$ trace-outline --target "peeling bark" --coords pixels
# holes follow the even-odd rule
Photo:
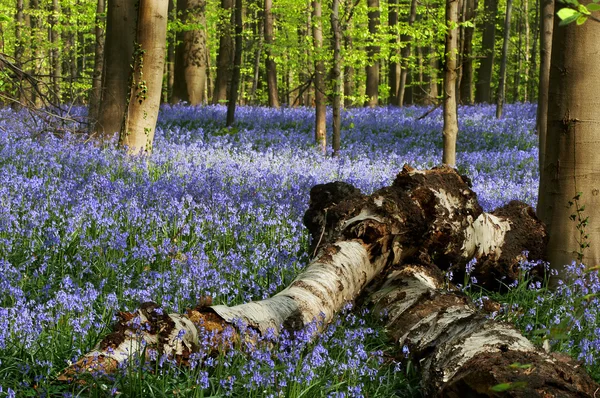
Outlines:
[[[369,299],[375,310],[384,316],[383,322],[389,335],[399,346],[408,348],[412,361],[418,364],[422,372],[422,384],[426,396],[455,397],[592,397],[598,386],[572,358],[557,354],[548,354],[538,349],[511,325],[494,321],[487,318],[475,308],[468,297],[461,293],[444,289],[444,278],[435,266],[415,265],[405,265],[400,269],[389,273],[385,282]],[[505,383],[509,388],[500,395],[490,388]]]
[[[516,278],[523,250],[529,249],[534,256],[542,255],[546,241],[545,230],[531,208],[523,203],[512,202],[492,213],[483,213],[468,179],[446,166],[423,171],[404,166],[392,185],[367,196],[351,185],[341,182],[317,185],[310,191],[310,205],[303,219],[311,235],[311,250],[318,254],[287,288],[268,299],[234,306],[202,304],[184,314],[165,314],[153,303],[146,303],[135,313],[122,313],[112,333],[61,376],[60,380],[69,380],[81,372],[112,372],[130,358],[133,352],[156,352],[167,355],[183,364],[202,346],[223,349],[231,348],[236,337],[224,332],[240,321],[264,335],[271,328],[277,335],[282,329],[297,330],[316,320],[321,330],[349,300],[370,305],[381,315],[388,334],[401,347],[406,345],[410,350],[411,358],[423,371],[423,386],[429,396],[496,396],[490,387],[502,383],[514,383],[515,388],[507,392],[508,396],[590,396],[598,386],[574,361],[540,351],[512,326],[490,320],[477,310],[466,295],[447,289],[442,269],[461,270],[473,258],[478,259],[476,269],[485,284],[498,285],[497,277]],[[531,367],[510,367],[517,362]]]

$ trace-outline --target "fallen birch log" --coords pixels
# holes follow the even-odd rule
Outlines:
[[[437,270],[432,264],[459,270],[474,257],[484,266],[480,271],[483,277],[495,270],[506,271],[508,279],[516,277],[523,250],[529,250],[534,255],[543,250],[546,240],[545,229],[526,205],[513,203],[495,213],[489,214],[483,212],[466,178],[445,167],[420,172],[405,166],[392,185],[367,196],[348,184],[334,183],[315,186],[311,191],[310,206],[305,216],[305,222],[312,236],[312,248],[316,256],[288,287],[269,299],[230,307],[222,305],[203,305],[184,314],[165,314],[154,304],[145,304],[134,314],[122,314],[113,332],[61,376],[61,380],[69,380],[81,372],[111,372],[131,358],[134,352],[156,352],[167,355],[183,363],[206,342],[199,341],[199,329],[211,330],[218,334],[239,320],[263,334],[270,328],[277,333],[282,328],[293,330],[300,329],[316,319],[323,325],[327,325],[346,302],[355,300],[360,294],[371,294],[367,301],[375,304],[380,311],[397,314],[394,323],[412,315],[404,309],[387,308],[385,303],[395,303],[391,297],[413,300],[412,291],[404,289],[405,281],[400,277],[404,264],[425,264]],[[511,333],[498,333],[498,347],[510,347],[506,352],[513,352],[513,340],[519,335],[518,353],[523,346],[535,353],[534,347],[513,328]],[[439,291],[437,279],[415,290],[414,302]],[[450,379],[434,370],[429,379],[441,394]],[[464,364],[454,365],[452,361],[437,361],[434,366],[453,365],[446,374],[461,375]],[[391,336],[400,341],[392,323],[386,325]],[[432,342],[441,336],[425,334],[423,339]],[[469,342],[460,340],[453,340],[459,350]],[[469,317],[458,317],[457,325],[464,325]],[[474,310],[466,300],[462,306]],[[453,318],[446,321],[453,328]],[[494,276],[489,282],[498,284]],[[489,371],[497,372],[493,365]]]

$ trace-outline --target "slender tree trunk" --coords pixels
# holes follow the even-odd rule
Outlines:
[[[325,68],[323,58],[323,52],[322,9],[321,0],[312,0],[313,39],[315,74],[314,82],[315,92],[315,140],[323,154],[326,154],[326,113],[325,90]]]
[[[523,0],[524,18],[523,17],[524,35],[524,46],[525,50],[523,54],[524,58],[524,70],[523,75],[525,80],[524,85],[524,94],[523,101],[526,102],[529,100],[529,88],[530,54],[530,39],[529,10],[529,0]]]
[[[446,0],[446,9],[445,13],[446,21],[446,26],[454,28],[448,28],[445,41],[445,52],[443,114],[443,164],[454,166],[456,163],[456,141],[458,130],[457,108],[456,79],[458,40],[458,0]]]
[[[426,90],[423,103],[426,105],[431,105],[436,103],[438,98],[438,79],[439,61],[437,55],[435,51],[435,47],[433,44],[427,48],[428,59],[428,63],[427,72],[424,76],[424,81],[426,86]]]
[[[546,169],[545,156],[547,149],[546,141],[549,99],[549,87],[551,62],[554,13],[554,0],[540,0],[540,5],[541,9],[539,14],[540,20],[540,64],[538,94],[537,120],[536,122],[539,139],[539,159],[540,181]]]
[[[177,33],[167,32],[167,58],[165,63],[166,85],[166,89],[163,94],[163,102],[167,103],[172,101],[173,94],[173,90],[175,79],[175,66]],[[169,0],[169,6],[168,10],[169,16],[169,23],[176,21],[178,17],[176,8],[173,0]]]
[[[15,48],[14,57],[16,66],[22,69],[22,64],[25,47],[24,46],[24,40],[22,36],[22,31],[25,25],[23,10],[24,7],[23,0],[17,0],[16,3],[15,28]],[[21,81],[20,80],[18,89],[19,91],[16,99],[18,102],[13,103],[13,107],[17,110],[21,108],[22,105],[26,103],[27,99],[25,88],[25,82]]]
[[[162,83],[165,59],[168,12],[168,0],[139,0],[136,30],[136,47],[134,51],[129,97],[119,139],[120,146],[127,147],[129,152],[133,154],[144,153],[151,153],[162,93]]]
[[[339,19],[339,12],[340,0],[333,0],[331,16],[332,37],[333,57],[332,73],[333,99],[333,107],[332,111],[333,115],[332,144],[334,158],[339,156],[341,136],[341,98],[342,94],[341,89],[342,84],[341,79],[341,66],[342,62],[341,55],[341,36],[342,34]]]
[[[227,90],[232,74],[232,65],[234,57],[234,48],[233,39],[231,33],[231,27],[234,26],[234,17],[232,12],[234,5],[234,0],[221,0],[221,8],[227,15],[232,14],[227,19],[219,22],[219,27],[218,32],[220,36],[219,41],[219,48],[217,56],[216,74],[217,74],[214,84],[212,103],[217,104],[227,101]]]
[[[480,103],[492,103],[492,98],[491,85],[493,73],[495,37],[496,26],[495,21],[498,10],[498,0],[484,0],[484,17],[482,43],[482,55],[480,65],[478,72],[478,77],[476,85],[475,102]]]
[[[535,5],[535,15],[534,19],[535,23],[533,31],[533,42],[530,55],[531,63],[531,67],[529,71],[529,84],[528,89],[529,93],[529,97],[533,102],[533,98],[535,98],[535,92],[537,80],[537,77],[539,77],[537,65],[538,49],[538,40],[540,33],[540,26],[541,22],[539,16],[540,11],[539,0],[536,0]],[[536,134],[540,130],[536,129]],[[539,106],[538,111],[539,113]]]
[[[135,39],[135,29],[137,17],[135,4],[128,0],[110,0],[107,9],[107,18],[105,48],[105,57],[103,66],[102,95],[98,120],[95,126],[95,130],[100,140],[107,140],[112,138],[121,128],[124,117],[129,92],[128,88],[131,74],[131,65],[133,54],[133,46]]]
[[[497,96],[496,118],[501,118],[502,116],[503,105],[505,100],[505,89],[506,75],[508,52],[508,48],[510,37],[510,21],[511,17],[512,5],[513,0],[507,0],[505,23],[504,24],[504,37],[502,54],[500,72],[500,77]]]
[[[33,12],[30,16],[31,38],[31,44],[32,61],[30,73],[36,75],[39,73],[40,69],[39,65],[41,64],[42,54],[39,44],[40,40],[39,36],[40,30],[39,18],[35,15],[35,11],[40,9],[39,4],[39,0],[30,0],[30,8]],[[38,90],[42,89],[39,85],[32,88],[31,95],[31,104],[36,107],[41,106],[41,99]]]
[[[548,94],[546,155],[540,183],[540,192],[537,209],[539,216],[547,226],[549,234],[548,259],[552,267],[563,276],[563,266],[575,260],[593,268],[600,263],[600,176],[600,115],[598,111],[600,104],[598,93],[600,89],[600,63],[592,54],[600,54],[600,24],[588,22],[580,26],[573,24],[559,27],[559,20],[555,18]]]
[[[368,64],[366,67],[366,91],[365,93],[367,98],[365,106],[373,107],[378,104],[379,68],[380,66],[379,58],[380,47],[374,43],[378,42],[377,35],[379,31],[380,17],[379,0],[367,0],[368,12],[368,20],[369,40],[370,44],[366,47]]]
[[[390,42],[390,53],[391,57],[389,61],[388,75],[389,93],[390,91],[389,104],[392,105],[397,106],[399,97],[400,71],[400,60],[396,60],[395,58],[400,58],[400,52],[398,49],[398,36],[397,32],[398,16],[398,0],[388,0],[388,25],[391,37]]]
[[[344,80],[343,84],[344,102],[344,106],[348,107],[352,106],[353,102],[352,98],[354,97],[354,68],[351,64],[347,63],[344,66]],[[346,53],[352,52],[353,47],[353,43],[352,38],[348,32],[345,32],[343,36],[344,45],[344,49]]]
[[[62,69],[59,45],[60,33],[58,24],[61,10],[59,0],[53,0],[52,3],[51,13],[49,17],[50,33],[49,31],[51,47],[50,51],[51,67],[51,75],[53,98],[57,103],[61,103],[61,87]]]
[[[181,23],[194,26],[194,28],[185,30],[177,33],[177,45],[175,53],[175,73],[171,103],[182,101],[188,102],[191,106],[201,104],[204,100],[207,67],[206,50],[207,42],[205,29],[206,21],[205,14],[206,0],[177,0],[177,13],[181,19]]]
[[[227,109],[226,126],[232,126],[235,120],[235,111],[240,89],[242,59],[243,51],[243,24],[242,15],[243,7],[242,0],[235,0],[234,15],[235,48],[232,79],[230,89]]]
[[[258,42],[256,47],[254,63],[253,70],[253,79],[250,94],[250,103],[254,105],[256,102],[256,92],[258,88],[260,81],[260,67],[263,48],[263,43],[264,35],[262,34],[263,30],[263,19],[265,18],[259,16],[257,21],[258,29],[258,35],[257,33]],[[301,81],[302,79],[302,73],[301,75]]]
[[[106,9],[104,0],[98,0],[97,2],[95,22],[95,43],[94,66],[92,74],[92,86],[89,97],[89,117],[93,122],[97,120],[99,114],[101,98],[102,98],[102,74],[104,59],[105,33],[104,28],[106,18],[104,17]]]
[[[522,58],[521,54],[523,50],[522,51],[523,39],[523,13],[521,9],[518,9],[519,13],[518,18],[517,30],[518,40],[516,56],[516,64],[514,72],[513,82],[512,86],[513,90],[512,94],[513,98],[513,102],[519,101],[520,91],[522,62]],[[526,2],[522,0],[521,3]]]
[[[314,67],[315,63],[313,58],[314,52],[310,46],[306,46],[306,63],[308,66],[307,68],[309,73],[305,81],[312,80],[308,86],[305,91],[304,100],[304,105],[307,106],[312,107],[314,103],[313,92],[310,87],[314,88],[314,76],[310,72]],[[311,12],[307,12],[307,18],[306,31],[305,35],[313,37],[312,19],[312,0],[308,0],[308,7]]]
[[[462,72],[462,76],[460,82],[460,102],[463,104],[473,104],[473,45],[474,27],[466,26],[464,28],[464,49],[461,66]],[[465,21],[473,23],[475,16],[475,11],[477,8],[477,0],[465,0],[466,5]]]
[[[409,60],[411,53],[411,45],[412,37],[406,33],[401,36],[401,42],[405,44],[401,51],[402,65],[398,93],[398,106],[402,107],[404,105],[407,79],[411,72],[409,68]],[[417,0],[411,0],[411,4],[408,19],[408,23],[409,27],[412,27],[416,19]],[[412,103],[412,99],[408,102]]]
[[[271,48],[273,45],[273,26],[274,20],[271,8],[272,8],[272,0],[264,0],[264,16],[265,20],[264,27],[264,40],[265,44],[266,66],[268,101],[269,107],[279,108],[279,102],[277,84],[277,71],[275,62],[273,58]]]

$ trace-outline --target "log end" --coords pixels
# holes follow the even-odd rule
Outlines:
[[[439,395],[443,397],[464,397],[468,396],[485,397],[561,397],[593,397],[599,387],[591,378],[580,364],[568,357],[560,354],[548,355],[542,352],[503,351],[498,352],[485,352],[473,358],[462,366],[456,375],[443,386]]]

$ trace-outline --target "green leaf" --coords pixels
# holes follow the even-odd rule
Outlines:
[[[571,8],[562,8],[557,12],[557,16],[562,20],[564,20],[572,17],[576,15],[579,15],[579,12]]]
[[[7,22],[11,21],[11,18],[6,15],[2,14],[0,14],[0,22]]]
[[[576,10],[585,15],[590,15],[590,13],[586,7],[585,5],[579,4]]]
[[[559,22],[559,26],[563,26],[571,23],[576,21],[581,15],[581,13],[569,8],[562,8],[557,14],[558,17],[562,19],[560,23]],[[566,12],[561,12],[564,11]]]
[[[591,3],[587,5],[587,9],[591,12],[598,11],[600,11],[600,4]]]
[[[577,19],[576,24],[578,25],[582,25],[586,21],[588,17],[584,15],[583,15],[578,18]]]

